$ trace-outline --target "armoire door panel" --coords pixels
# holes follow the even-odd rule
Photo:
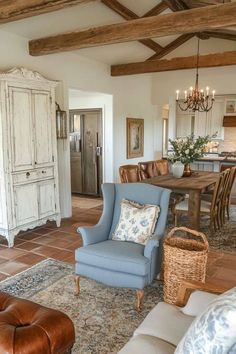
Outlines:
[[[34,163],[33,140],[32,112],[31,94],[31,90],[27,89],[13,87],[9,87],[10,111],[10,121],[11,137],[12,159],[13,171],[22,170],[33,168]]]
[[[28,184],[17,186],[14,187],[15,206],[15,210],[16,218],[17,225],[23,225],[37,220],[38,218],[38,192],[37,183],[31,183],[33,184]]]
[[[40,181],[38,185],[39,187],[39,218],[42,218],[55,214],[56,209],[55,202],[55,190],[54,179],[46,181],[41,182]]]
[[[33,109],[33,113],[35,130],[35,161],[38,166],[47,164],[52,163],[52,134],[51,127],[50,104],[50,92],[44,91],[38,91],[32,90]]]

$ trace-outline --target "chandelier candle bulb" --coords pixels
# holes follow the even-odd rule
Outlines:
[[[212,98],[214,101],[215,91],[216,90],[213,90],[212,93]]]
[[[179,98],[179,90],[176,90],[176,99],[178,102]]]
[[[209,87],[206,87],[206,95],[209,96]]]
[[[187,98],[187,91],[185,90],[184,92],[185,96],[185,101]]]

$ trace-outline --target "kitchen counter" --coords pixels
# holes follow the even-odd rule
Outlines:
[[[221,162],[225,162],[236,163],[236,157],[212,157],[208,156],[210,157],[205,157],[195,160],[198,161],[209,161],[213,162],[216,161]]]
[[[236,165],[236,158],[234,157],[225,157],[215,156],[209,157],[211,156],[207,156],[196,160],[192,163],[191,164],[192,169],[196,170],[211,171],[218,172],[221,170],[221,166],[224,165],[230,165],[228,166]]]

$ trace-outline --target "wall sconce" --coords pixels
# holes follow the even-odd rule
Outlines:
[[[60,104],[56,103],[57,108],[56,111],[56,129],[57,139],[66,139],[67,137],[67,126],[66,111],[61,110],[59,105]]]

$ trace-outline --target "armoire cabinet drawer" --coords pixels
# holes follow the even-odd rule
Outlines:
[[[37,170],[38,178],[39,179],[43,179],[51,177],[55,176],[54,175],[54,171],[53,167],[44,167],[46,168],[39,169]]]
[[[13,175],[13,183],[16,184],[28,182],[34,181],[38,179],[38,173],[35,169],[34,171],[29,171],[25,172],[17,173]]]
[[[53,167],[47,167],[45,168],[18,173],[14,174],[13,177],[13,183],[15,184],[19,184],[27,182],[35,181],[49,178],[53,177]]]

